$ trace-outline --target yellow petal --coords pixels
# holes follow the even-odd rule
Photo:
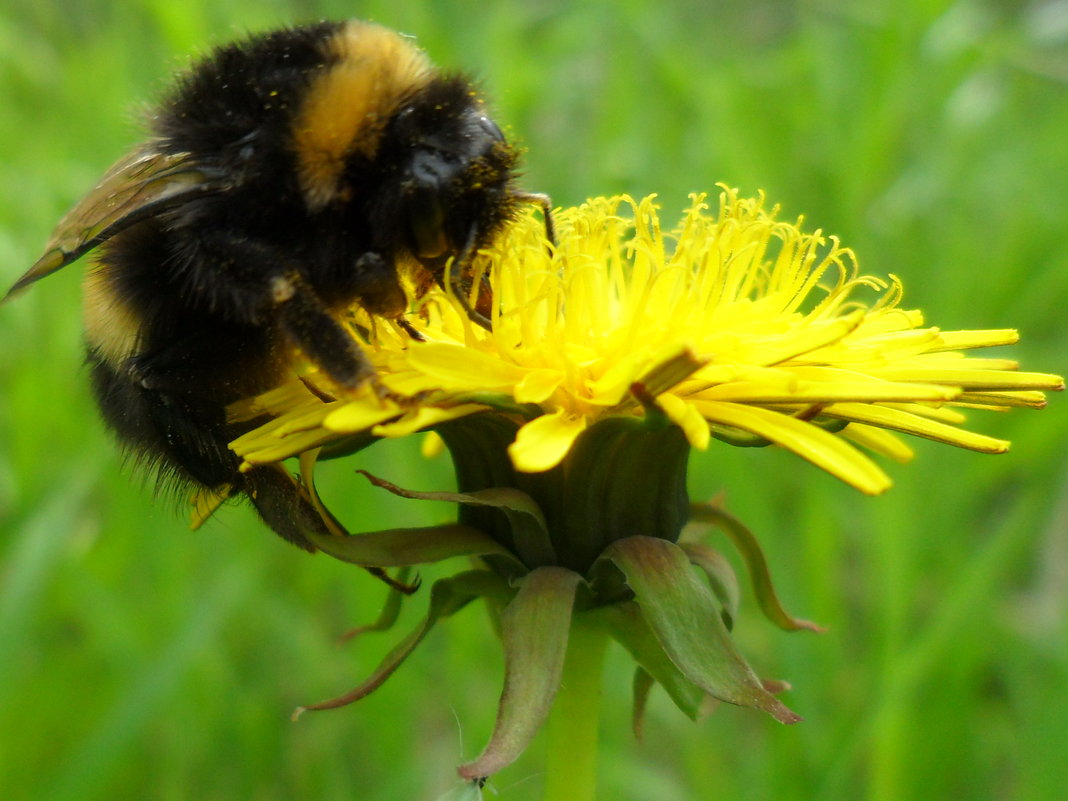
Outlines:
[[[907,463],[913,458],[915,454],[912,448],[893,433],[884,429],[861,424],[853,423],[840,432],[840,436],[870,450],[888,457],[900,463]]]
[[[498,355],[459,345],[429,342],[413,344],[407,355],[407,361],[410,366],[435,379],[439,387],[445,389],[467,389],[476,387],[482,390],[510,390],[525,374],[520,367],[502,360]]]
[[[802,420],[758,407],[746,407],[728,403],[695,401],[694,405],[708,421],[731,426],[760,436],[792,451],[867,494],[878,494],[890,488],[891,482],[884,472],[868,458],[835,435]]]
[[[963,425],[967,419],[965,415],[957,409],[949,406],[933,406],[917,403],[888,403],[880,405],[886,408],[899,409],[909,414],[952,425]],[[954,406],[958,402],[954,401]]]
[[[711,439],[711,435],[708,423],[692,404],[670,393],[664,393],[656,397],[657,402],[667,415],[669,419],[681,428],[691,446],[699,450],[706,450]]]
[[[512,462],[518,470],[525,472],[540,472],[553,468],[562,461],[574,441],[586,426],[586,418],[579,416],[573,416],[562,409],[552,413],[541,416],[525,424],[518,432],[515,440],[508,449]]]
[[[771,365],[790,360],[806,361],[812,359],[824,348],[838,342],[857,327],[863,317],[863,312],[859,310],[849,315],[832,321],[820,322],[814,321],[795,330],[790,336],[778,338],[767,343],[755,345],[747,349],[742,358],[748,363],[758,365]]]
[[[536,369],[529,372],[519,381],[515,388],[514,393],[515,400],[520,403],[540,403],[548,399],[564,381],[564,373],[558,370]]]
[[[445,422],[486,410],[487,407],[480,404],[461,404],[456,406],[422,406],[394,421],[375,426],[372,431],[376,436],[389,437],[401,437],[427,428]]]
[[[334,410],[334,404],[324,404],[320,402],[314,407],[305,412],[287,415],[281,423],[276,432],[279,436],[286,436],[292,433],[320,427],[325,419]]]
[[[1044,393],[1039,391],[1007,391],[1005,392],[970,392],[964,393],[957,399],[960,403],[964,403],[987,407],[1019,407],[1037,409],[1045,408],[1047,401]]]
[[[699,393],[700,399],[741,403],[820,403],[854,401],[863,402],[913,401],[943,402],[956,398],[960,393],[960,388],[934,385],[866,380],[838,381],[831,383],[819,383],[791,380],[787,373],[780,381],[772,382],[768,381],[760,382],[737,381],[707,389]]]
[[[891,429],[956,446],[991,454],[1006,452],[1011,444],[1007,441],[972,432],[934,420],[911,414],[900,409],[861,404],[835,404],[825,408],[822,413],[828,416]]]
[[[216,488],[209,488],[205,487],[195,492],[190,500],[193,507],[190,523],[190,530],[198,530],[211,516],[230,496],[232,487],[229,483]]]
[[[375,425],[402,414],[404,410],[396,404],[386,401],[380,404],[354,402],[344,404],[331,411],[323,421],[323,427],[329,431],[346,434],[356,433],[368,430]]]
[[[420,451],[423,457],[429,459],[434,458],[442,453],[445,448],[445,444],[442,438],[434,431],[427,432],[422,441]]]
[[[599,406],[608,407],[617,405],[628,395],[630,386],[637,378],[648,362],[646,354],[629,354],[612,364],[596,381],[590,382],[587,386],[587,396],[590,402]]]
[[[1063,389],[1063,377],[1041,373],[1006,371],[973,370],[965,368],[951,369],[944,369],[940,367],[914,367],[906,365],[871,369],[870,374],[892,381],[927,382],[959,386],[971,390],[1022,390],[1026,389],[1049,390]]]
[[[1014,344],[1019,340],[1018,330],[1013,329],[991,329],[983,330],[943,331],[938,334],[944,348],[951,350],[960,350]]]
[[[290,457],[321,446],[336,438],[333,432],[320,428],[304,431],[282,438],[272,437],[250,442],[245,451],[238,450],[235,442],[230,445],[245,460],[246,464],[264,464],[281,461]]]

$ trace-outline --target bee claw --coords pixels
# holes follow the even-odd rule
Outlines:
[[[414,327],[410,321],[403,317],[399,317],[396,321],[398,326],[415,341],[421,342],[425,342],[426,338]]]

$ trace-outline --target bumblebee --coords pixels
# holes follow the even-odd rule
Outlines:
[[[490,241],[522,203],[540,203],[549,223],[547,198],[520,192],[515,185],[516,151],[489,116],[469,79],[436,69],[410,39],[373,23],[326,22],[274,31],[219,48],[179,79],[150,119],[151,137],[112,167],[93,190],[59,222],[42,256],[13,286],[8,296],[96,250],[96,262],[84,280],[85,338],[92,388],[103,417],[130,455],[155,472],[165,487],[210,489],[221,495],[247,495],[266,524],[289,542],[313,552],[308,534],[327,531],[305,488],[281,466],[257,467],[243,474],[227,443],[262,421],[232,422],[226,406],[274,387],[291,374],[297,353],[316,364],[343,393],[372,378],[372,367],[339,318],[355,303],[373,315],[400,320],[409,303],[399,276],[419,275],[426,285],[443,282],[448,262],[461,282],[476,251]]]

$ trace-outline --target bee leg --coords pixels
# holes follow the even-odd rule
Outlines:
[[[306,493],[294,478],[279,464],[256,467],[240,476],[241,484],[261,519],[274,531],[285,540],[309,552],[316,552],[316,548],[307,537],[308,532],[330,536],[320,516],[307,498]]]
[[[335,318],[311,288],[295,274],[274,277],[271,282],[272,292],[278,305],[278,315],[284,331],[303,352],[338,384],[349,389],[357,388],[374,375],[374,369],[355,340]]]
[[[419,342],[426,342],[426,337],[416,329],[410,321],[402,317],[396,320],[396,322],[401,329],[413,340]]]
[[[489,292],[481,292],[481,286],[477,302],[477,308],[472,306],[469,299],[469,290],[464,285],[464,281],[475,255],[475,247],[477,228],[472,227],[462,250],[454,261],[449,276],[449,288],[470,320],[488,331],[492,331],[492,324],[490,320],[492,297]]]
[[[263,330],[280,330],[339,385],[346,388],[356,388],[375,373],[360,348],[312,286],[303,278],[295,261],[281,254],[268,243],[228,233],[214,232],[199,234],[194,252],[197,264],[209,265],[211,269],[200,269],[189,280],[194,283],[199,301],[217,317],[226,318],[229,322]]]
[[[557,242],[554,217],[552,209],[551,199],[548,194],[538,193],[517,192],[513,196],[515,200],[538,206],[542,213],[544,222],[547,242],[554,247]]]
[[[314,532],[317,537],[338,536],[326,524],[320,511],[313,505],[308,490],[293,476],[280,465],[275,464],[255,468],[245,474],[245,490],[263,521],[284,538],[310,552],[316,552],[316,548],[306,537],[307,532]],[[407,595],[413,594],[421,585],[418,579],[410,584],[399,581],[388,575],[384,568],[363,566],[366,571],[392,588]],[[342,526],[328,511],[324,510],[334,528],[343,532]]]
[[[360,305],[369,312],[387,318],[396,318],[401,316],[407,308],[408,300],[398,280],[395,267],[376,252],[368,251],[360,256],[356,261],[352,287],[359,299]]]

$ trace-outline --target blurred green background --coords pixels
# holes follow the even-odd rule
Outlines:
[[[669,218],[691,192],[724,181],[770,198],[855,247],[865,272],[902,276],[908,305],[924,307],[930,323],[947,328],[1019,327],[1024,341],[1010,350],[1030,369],[1064,373],[1068,295],[1068,4],[1065,0],[644,2],[373,2],[5,0],[0,17],[0,276],[8,285],[32,262],[55,221],[139,135],[138,110],[190,56],[245,31],[325,17],[364,16],[416,35],[435,60],[479,75],[503,126],[528,147],[524,184],[568,205],[593,194],[659,192]],[[418,799],[432,801],[456,787],[454,765],[477,754],[491,730],[502,665],[484,613],[475,607],[444,623],[381,690],[356,706],[288,722],[292,707],[354,686],[414,619],[426,596],[410,605],[396,632],[337,647],[337,634],[376,615],[384,589],[359,570],[292,549],[260,527],[246,508],[227,508],[198,533],[127,473],[91,407],[80,353],[79,268],[71,268],[0,310],[0,785],[4,799]],[[865,498],[786,453],[715,447],[692,463],[694,494],[705,498],[724,488],[732,509],[759,532],[790,610],[829,626],[824,636],[776,631],[747,603],[736,634],[760,673],[792,681],[786,701],[807,720],[788,729],[753,711],[725,707],[695,726],[655,693],[642,746],[628,732],[630,664],[619,651],[609,655],[600,785],[604,799],[882,799],[1061,799],[1068,782],[1068,515],[1067,398],[1053,397],[1048,411],[972,415],[975,428],[1014,441],[1010,454],[990,458],[919,441],[913,465],[887,465],[897,486],[881,499]],[[384,497],[351,475],[354,462],[334,467],[325,483],[352,527],[438,522],[448,510]],[[401,485],[430,489],[449,485],[446,461],[423,462],[411,444],[399,442],[356,460]],[[541,793],[541,744],[492,782],[502,799],[534,799]]]

